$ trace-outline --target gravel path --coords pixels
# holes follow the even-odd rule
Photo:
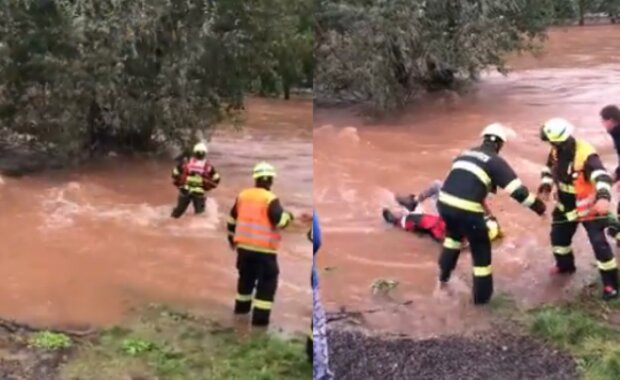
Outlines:
[[[493,337],[446,337],[424,340],[415,340],[404,338],[389,339],[377,337],[370,337],[359,332],[330,330],[328,334],[330,345],[330,366],[335,375],[335,380],[478,380],[564,380],[579,379],[574,362],[569,355],[558,352],[530,338],[511,335],[497,335]]]

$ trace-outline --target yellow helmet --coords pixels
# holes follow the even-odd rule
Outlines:
[[[498,223],[494,218],[486,218],[485,222],[488,230],[489,238],[492,242],[500,237],[501,237],[499,224]]]
[[[571,123],[564,119],[560,118],[554,118],[545,122],[542,127],[541,132],[541,138],[546,141],[553,143],[560,143],[566,141],[570,137],[571,137],[574,131],[574,127]]]
[[[276,172],[274,166],[268,163],[263,161],[255,165],[253,169],[253,178],[255,179],[263,177],[276,177]]]
[[[206,144],[202,142],[195,144],[193,148],[193,153],[201,153],[206,154],[208,150]]]

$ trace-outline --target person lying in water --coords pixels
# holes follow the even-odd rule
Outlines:
[[[445,237],[446,229],[445,222],[438,214],[425,212],[421,209],[421,205],[426,199],[433,198],[436,200],[442,185],[441,181],[435,180],[431,186],[418,195],[396,195],[395,200],[408,211],[406,212],[395,212],[387,208],[383,209],[383,217],[386,222],[404,230],[410,232],[430,235],[436,241],[442,243]],[[490,240],[494,241],[502,237],[502,233],[498,221],[492,214],[485,203],[485,218]]]

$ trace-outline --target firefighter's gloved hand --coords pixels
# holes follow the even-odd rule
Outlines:
[[[542,216],[545,214],[546,210],[546,206],[544,202],[539,198],[536,198],[535,202],[532,204],[531,209],[540,216]]]
[[[549,184],[541,184],[538,189],[537,194],[539,198],[543,201],[549,201],[551,192],[553,187]]]
[[[605,199],[598,199],[595,204],[594,203],[593,209],[597,214],[602,215],[607,215],[609,212],[610,207],[610,203],[609,200]]]
[[[607,235],[612,238],[617,240],[620,234],[620,226],[618,223],[614,223],[616,224],[610,225],[607,229]]]

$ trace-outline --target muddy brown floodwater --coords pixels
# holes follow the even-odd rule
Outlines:
[[[410,110],[387,121],[377,122],[363,117],[354,109],[328,109],[314,110],[314,188],[315,204],[322,218],[325,245],[318,263],[333,270],[322,272],[322,286],[327,308],[357,310],[394,305],[390,299],[371,295],[370,286],[375,278],[390,278],[401,282],[390,296],[399,301],[412,300],[412,304],[365,316],[369,328],[423,337],[437,334],[460,333],[487,326],[490,317],[488,308],[473,308],[470,299],[470,255],[463,255],[451,284],[452,295],[436,291],[437,259],[441,247],[429,239],[417,237],[387,226],[381,218],[381,207],[394,206],[393,192],[416,193],[435,179],[444,179],[454,156],[461,150],[477,144],[482,126],[498,120],[514,130],[515,135],[502,152],[531,190],[537,188],[539,175],[549,149],[538,138],[538,128],[545,119],[557,116],[566,117],[578,126],[577,134],[596,144],[609,170],[617,164],[611,140],[600,125],[598,114],[601,107],[612,102],[620,103],[620,26],[562,27],[551,31],[542,57],[520,56],[510,59],[513,72],[507,77],[488,72],[476,87],[464,95],[446,94],[430,96],[412,106]],[[494,270],[496,281],[496,297],[503,292],[525,307],[558,300],[572,293],[595,275],[594,260],[583,231],[579,231],[574,240],[579,271],[570,281],[558,282],[546,274],[553,261],[548,237],[550,225],[502,194],[491,199],[491,205],[508,237],[494,247]]]
[[[173,220],[168,216],[176,200],[176,192],[169,181],[173,163],[169,160],[136,159],[124,160],[113,158],[72,171],[53,172],[21,179],[4,178],[0,188],[0,316],[39,324],[72,325],[92,324],[101,325],[119,321],[130,307],[147,302],[172,302],[224,319],[229,318],[236,290],[235,256],[229,249],[226,240],[226,217],[237,193],[244,187],[252,186],[251,169],[258,160],[266,160],[274,164],[279,172],[274,190],[288,208],[295,212],[310,212],[312,205],[312,105],[310,101],[298,100],[287,102],[253,99],[248,104],[246,128],[238,132],[228,130],[217,133],[210,144],[209,158],[222,174],[222,184],[208,200],[206,216],[194,216],[191,211],[179,220]],[[281,280],[274,311],[274,325],[289,330],[305,330],[309,322],[311,292],[309,286],[311,250],[303,230],[284,232],[283,248],[280,256]]]

